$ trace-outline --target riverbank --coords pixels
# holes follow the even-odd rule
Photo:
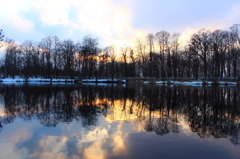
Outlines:
[[[167,85],[192,86],[198,86],[215,85],[236,85],[240,84],[236,81],[238,80],[230,80],[232,79],[226,80],[185,80],[167,80],[149,79],[123,79],[125,80],[121,79],[83,79],[78,81],[78,82],[83,83],[107,83],[126,84],[141,84],[146,85],[150,84],[161,85]]]
[[[14,83],[19,82],[23,83],[27,82],[32,83],[47,82],[69,82],[74,83],[74,79],[50,79],[34,78],[25,79],[23,78],[13,78],[15,79],[11,78],[2,78],[4,79],[0,79],[0,82],[3,83]]]
[[[192,86],[221,85],[231,85],[235,86],[240,84],[237,80],[230,79],[220,80],[197,80],[181,79],[175,80],[173,79],[169,80],[150,79],[102,79],[81,79],[77,80],[73,79],[52,79],[32,78],[27,79],[19,78],[5,78],[0,80],[0,83],[97,83],[95,84],[100,83],[112,84],[110,83],[117,84],[132,84],[151,85],[168,85],[187,86]]]

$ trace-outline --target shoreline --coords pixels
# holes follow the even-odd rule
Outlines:
[[[237,80],[230,80],[232,79],[226,80],[215,80],[217,79],[209,80],[198,80],[180,79],[173,80],[175,79],[170,80],[166,80],[148,79],[129,79],[125,80],[119,79],[112,79],[114,80],[108,79],[84,79],[78,82],[81,83],[107,83],[126,84],[132,84],[151,85],[167,85],[186,86],[198,86],[223,85],[227,86],[228,85],[236,86],[240,84]]]
[[[48,79],[32,78],[27,79],[21,78],[14,78],[16,79],[10,78],[2,78],[4,79],[0,79],[0,83],[44,83],[42,82],[46,83],[44,82],[51,83],[60,83],[58,82],[65,83],[74,83],[74,79]]]
[[[227,79],[229,80],[215,80],[217,79],[211,80],[198,80],[180,79],[173,80],[175,79],[169,80],[147,79],[98,79],[83,79],[79,80],[69,79],[49,79],[31,78],[27,79],[19,78],[11,79],[13,78],[3,78],[5,79],[0,79],[0,84],[22,83],[80,83],[85,84],[89,83],[94,84],[102,83],[107,84],[131,84],[150,85],[166,85],[185,86],[213,86],[222,85],[228,86],[228,85],[232,86],[236,86],[240,85],[240,83],[235,80]]]

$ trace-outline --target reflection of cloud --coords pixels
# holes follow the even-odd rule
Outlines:
[[[120,129],[119,131],[116,132],[115,135],[112,136],[113,142],[111,146],[113,146],[113,154],[116,155],[120,155],[127,154],[127,149],[125,143],[125,138],[122,133]]]
[[[2,107],[0,107],[0,117],[6,116],[5,115],[5,109]]]
[[[15,131],[9,134],[3,138],[1,137],[1,144],[0,146],[1,158],[12,158],[16,159],[25,158],[28,156],[28,152],[27,148],[23,147],[23,148],[18,149],[16,145],[26,141],[31,138],[32,135],[27,128],[21,128],[19,129],[15,129]]]
[[[106,154],[106,153],[102,148],[102,143],[100,142],[94,142],[92,145],[84,150],[84,158],[89,159],[104,159]]]
[[[192,133],[192,131],[190,129],[186,119],[185,120],[184,116],[180,116],[179,114],[178,119],[178,125],[181,126],[181,132],[185,134],[186,135],[191,135]]]
[[[64,136],[60,137],[56,136],[43,136],[41,140],[39,140],[39,147],[41,150],[39,155],[39,151],[32,155],[30,156],[41,156],[49,158],[57,158],[61,159],[62,158],[66,158],[66,152],[67,148],[66,143],[68,139],[68,138]],[[42,152],[44,153],[41,153]]]
[[[115,100],[114,102],[114,106],[110,108],[112,113],[111,114],[107,114],[106,119],[106,120],[110,122],[113,121],[124,121],[129,120],[136,117],[135,116],[135,115],[130,114],[130,110],[131,100]]]
[[[106,119],[108,122],[119,121],[129,121],[144,120],[149,114],[149,110],[145,108],[148,108],[148,105],[146,105],[138,104],[129,99],[123,100],[125,99],[120,99],[118,100],[114,100],[114,106],[110,107],[111,113],[109,114],[107,114]],[[153,116],[158,117],[159,117],[159,112],[157,111],[153,111],[152,114]]]
[[[27,128],[23,128],[19,129],[17,131],[13,132],[9,135],[11,135],[11,141],[15,143],[19,143],[25,141],[31,137],[31,133],[29,132]]]
[[[88,131],[88,132],[87,134],[83,134],[82,137],[81,142],[86,142],[99,141],[104,140],[107,136],[108,138],[108,133],[106,129],[101,129],[100,127],[96,127],[93,131]]]
[[[99,129],[100,127],[88,132],[86,135],[82,135],[83,139],[79,140],[78,147],[79,148],[83,148],[82,144],[88,142],[88,143],[93,142],[90,146],[84,149],[84,157],[88,159],[101,159],[105,158],[107,154],[107,150],[114,155],[120,155],[127,154],[127,149],[125,144],[126,134],[122,128],[122,123],[115,123],[118,124],[113,127],[109,126],[108,127],[107,129]],[[106,140],[108,140],[107,144]],[[105,144],[104,148],[103,144]],[[112,133],[109,132],[114,132]]]

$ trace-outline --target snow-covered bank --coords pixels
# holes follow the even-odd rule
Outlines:
[[[171,80],[167,81],[149,81],[147,80],[142,83],[146,84],[150,84],[163,85],[169,85],[186,86],[202,86],[209,85],[207,86],[214,85],[238,85],[238,83],[237,82],[225,81],[204,81],[200,80],[196,81],[175,81]]]
[[[160,85],[164,84],[173,85],[190,86],[202,86],[209,85],[207,86],[214,85],[235,85],[239,84],[237,82],[223,81],[204,81],[198,80],[200,81],[156,81],[155,83],[159,85],[160,83]]]
[[[112,79],[82,79],[81,82],[86,83],[126,83],[126,80]]]
[[[188,82],[178,81],[170,81],[170,84],[173,85],[177,85],[190,86],[199,86],[203,85],[203,81],[192,81]]]
[[[74,82],[74,79],[51,79],[53,80],[49,79],[34,78],[30,78],[26,80],[27,79],[19,78],[13,78],[15,79],[11,78],[3,78],[5,79],[0,79],[0,82],[5,83],[11,83],[22,82],[20,83],[27,82],[31,83],[40,82],[62,82],[60,83],[65,82]]]
[[[209,85],[207,86],[214,85],[238,85],[238,83],[237,82],[227,81],[216,81],[194,80],[190,81],[178,80],[156,80],[146,79],[142,80],[136,79],[125,80],[119,79],[84,79],[80,81],[83,83],[112,83],[129,84],[145,84],[150,85],[148,84],[163,85],[168,85],[185,86],[202,86]]]
[[[5,79],[0,79],[0,83],[10,84],[13,83],[27,83],[25,82],[32,83],[72,83],[76,82],[83,83],[104,83],[109,84],[107,83],[124,84],[144,84],[148,85],[152,84],[159,85],[166,85],[175,86],[173,85],[180,86],[199,86],[222,85],[230,85],[234,86],[238,85],[238,82],[226,81],[213,81],[207,80],[209,81],[201,80],[188,80],[190,81],[184,80],[160,80],[154,79],[156,80],[146,79],[127,79],[129,80],[121,79],[88,79],[76,80],[76,81],[73,79],[52,79],[34,78],[30,78],[26,80],[27,79],[19,78],[13,78],[15,79],[9,78],[3,78]]]

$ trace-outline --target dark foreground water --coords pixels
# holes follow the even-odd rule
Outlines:
[[[237,87],[175,87],[153,86],[128,86],[106,85],[99,86],[91,85],[20,85],[16,86],[12,85],[0,85],[0,119],[1,123],[0,134],[0,159],[37,159],[41,158],[54,159],[75,159],[82,158],[91,159],[120,158],[152,159],[157,158],[188,158],[217,159],[240,158],[240,93]]]

